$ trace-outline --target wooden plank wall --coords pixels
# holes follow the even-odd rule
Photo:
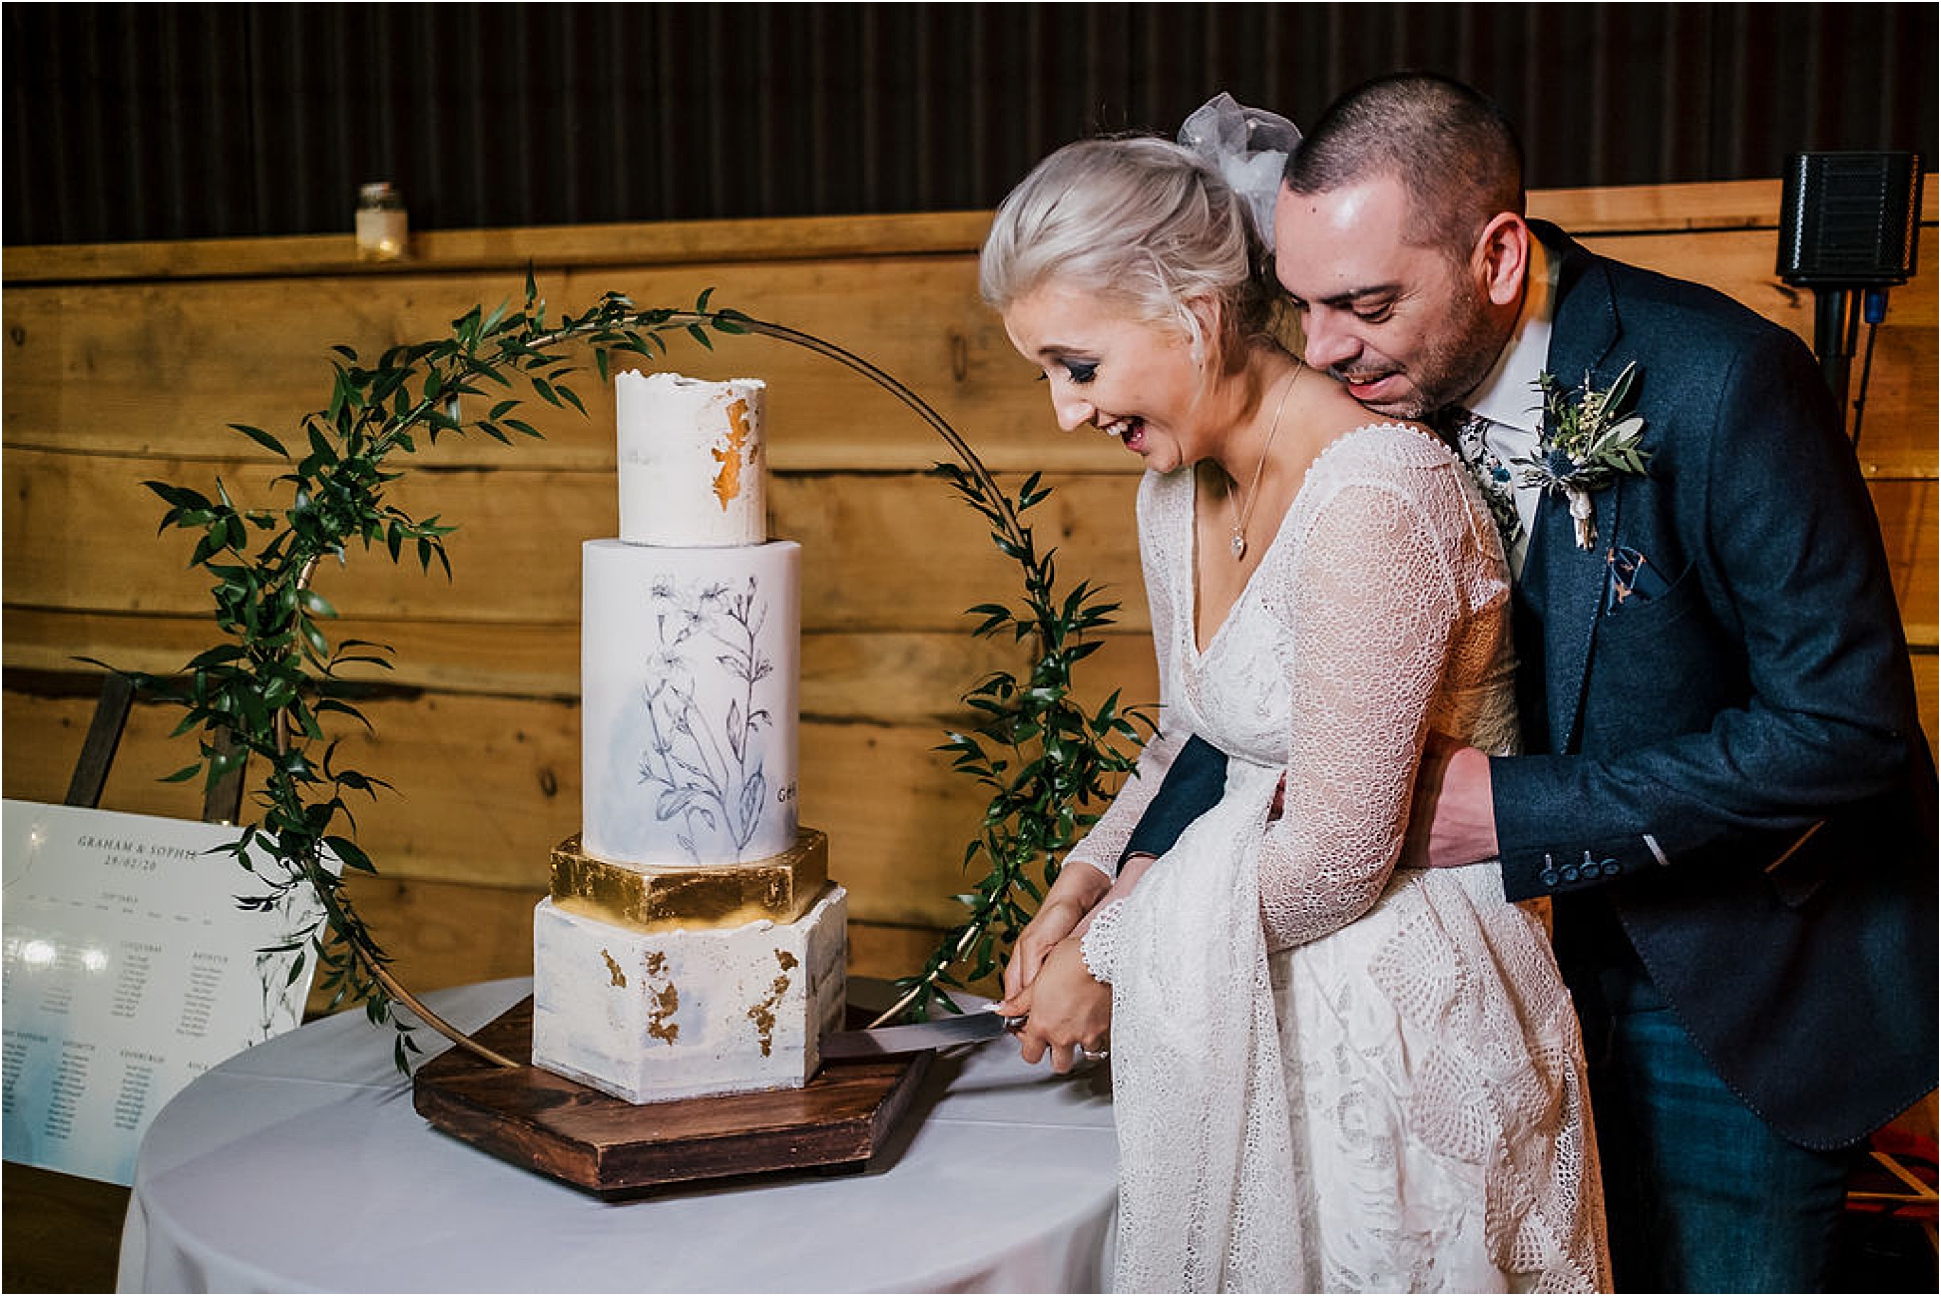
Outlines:
[[[711,286],[715,303],[816,333],[871,359],[928,398],[1010,484],[1042,469],[1056,494],[1032,516],[1066,576],[1106,582],[1126,608],[1086,687],[1148,700],[1156,694],[1131,528],[1137,462],[1102,435],[1058,433],[1039,387],[975,295],[975,254],[988,212],[915,216],[424,233],[403,266],[360,267],[345,237],[6,249],[4,268],[4,792],[9,798],[60,799],[100,681],[76,657],[165,672],[211,642],[203,584],[185,570],[186,542],[154,537],[162,504],[139,485],[149,477],[207,487],[219,476],[242,501],[271,504],[272,460],[227,424],[288,431],[329,395],[328,347],[344,343],[364,353],[437,335],[470,306],[518,298],[529,262],[554,307],[579,310],[610,289],[644,304],[686,305]],[[578,544],[616,532],[610,394],[587,374],[588,418],[543,409],[545,440],[508,449],[488,440],[443,441],[397,491],[405,507],[458,522],[451,583],[362,557],[318,586],[346,615],[341,632],[393,644],[397,667],[363,704],[376,736],[349,738],[353,761],[399,789],[360,815],[361,838],[383,871],[356,894],[407,983],[419,989],[530,971],[529,910],[544,888],[549,848],[578,828]],[[758,375],[769,380],[772,532],[805,545],[802,815],[830,835],[832,872],[850,887],[854,970],[875,976],[911,972],[957,912],[961,857],[984,802],[933,750],[947,727],[965,722],[959,696],[1011,650],[968,640],[967,606],[1014,597],[1014,580],[974,515],[924,472],[945,447],[888,395],[827,361],[761,338],[676,350],[671,366],[700,377]],[[1916,657],[1928,732],[1936,732],[1936,200],[1929,182],[1917,282],[1895,293],[1875,354],[1862,446]],[[1536,193],[1531,207],[1614,255],[1717,285],[1811,340],[1812,300],[1773,276],[1778,182]],[[103,803],[149,814],[195,815],[196,790],[157,782],[192,754],[165,737],[175,713],[138,706]]]

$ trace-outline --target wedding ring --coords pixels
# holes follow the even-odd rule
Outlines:
[[[1096,1050],[1080,1046],[1079,1053],[1085,1060],[1094,1062],[1106,1060],[1110,1054],[1109,1048],[1103,1047]]]

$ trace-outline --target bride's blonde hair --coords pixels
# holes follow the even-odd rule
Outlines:
[[[1175,325],[1190,338],[1196,358],[1206,356],[1209,340],[1219,357],[1256,338],[1272,338],[1279,299],[1267,251],[1254,231],[1246,206],[1223,180],[1184,147],[1157,137],[1085,140],[1065,146],[1042,161],[1002,202],[980,256],[980,292],[985,302],[999,312],[1050,282],[1100,295],[1150,323]],[[1187,303],[1202,296],[1218,303],[1221,337],[1210,339]]]

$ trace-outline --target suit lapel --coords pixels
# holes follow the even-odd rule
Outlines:
[[[1540,611],[1544,627],[1544,671],[1551,751],[1575,751],[1594,630],[1601,608],[1606,576],[1604,552],[1615,536],[1616,487],[1592,494],[1597,539],[1589,550],[1578,549],[1566,499],[1546,494],[1540,502],[1533,528],[1525,598]],[[1561,263],[1547,370],[1572,388],[1598,367],[1615,342],[1618,329],[1614,298],[1606,273],[1594,257],[1547,223],[1533,222],[1533,228]]]
[[[1542,589],[1529,591],[1529,598],[1541,608],[1545,629],[1545,665],[1549,731],[1556,752],[1575,751],[1592,645],[1608,578],[1605,551],[1615,530],[1615,487],[1592,494],[1596,537],[1589,551],[1578,547],[1567,501],[1547,496],[1539,509],[1532,544],[1543,548]]]

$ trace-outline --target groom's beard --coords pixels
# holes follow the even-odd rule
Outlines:
[[[1483,301],[1472,292],[1456,292],[1450,301],[1449,318],[1436,336],[1426,339],[1419,357],[1408,366],[1414,379],[1412,392],[1377,412],[1394,417],[1425,421],[1444,408],[1469,396],[1491,371],[1507,340],[1485,310]]]

